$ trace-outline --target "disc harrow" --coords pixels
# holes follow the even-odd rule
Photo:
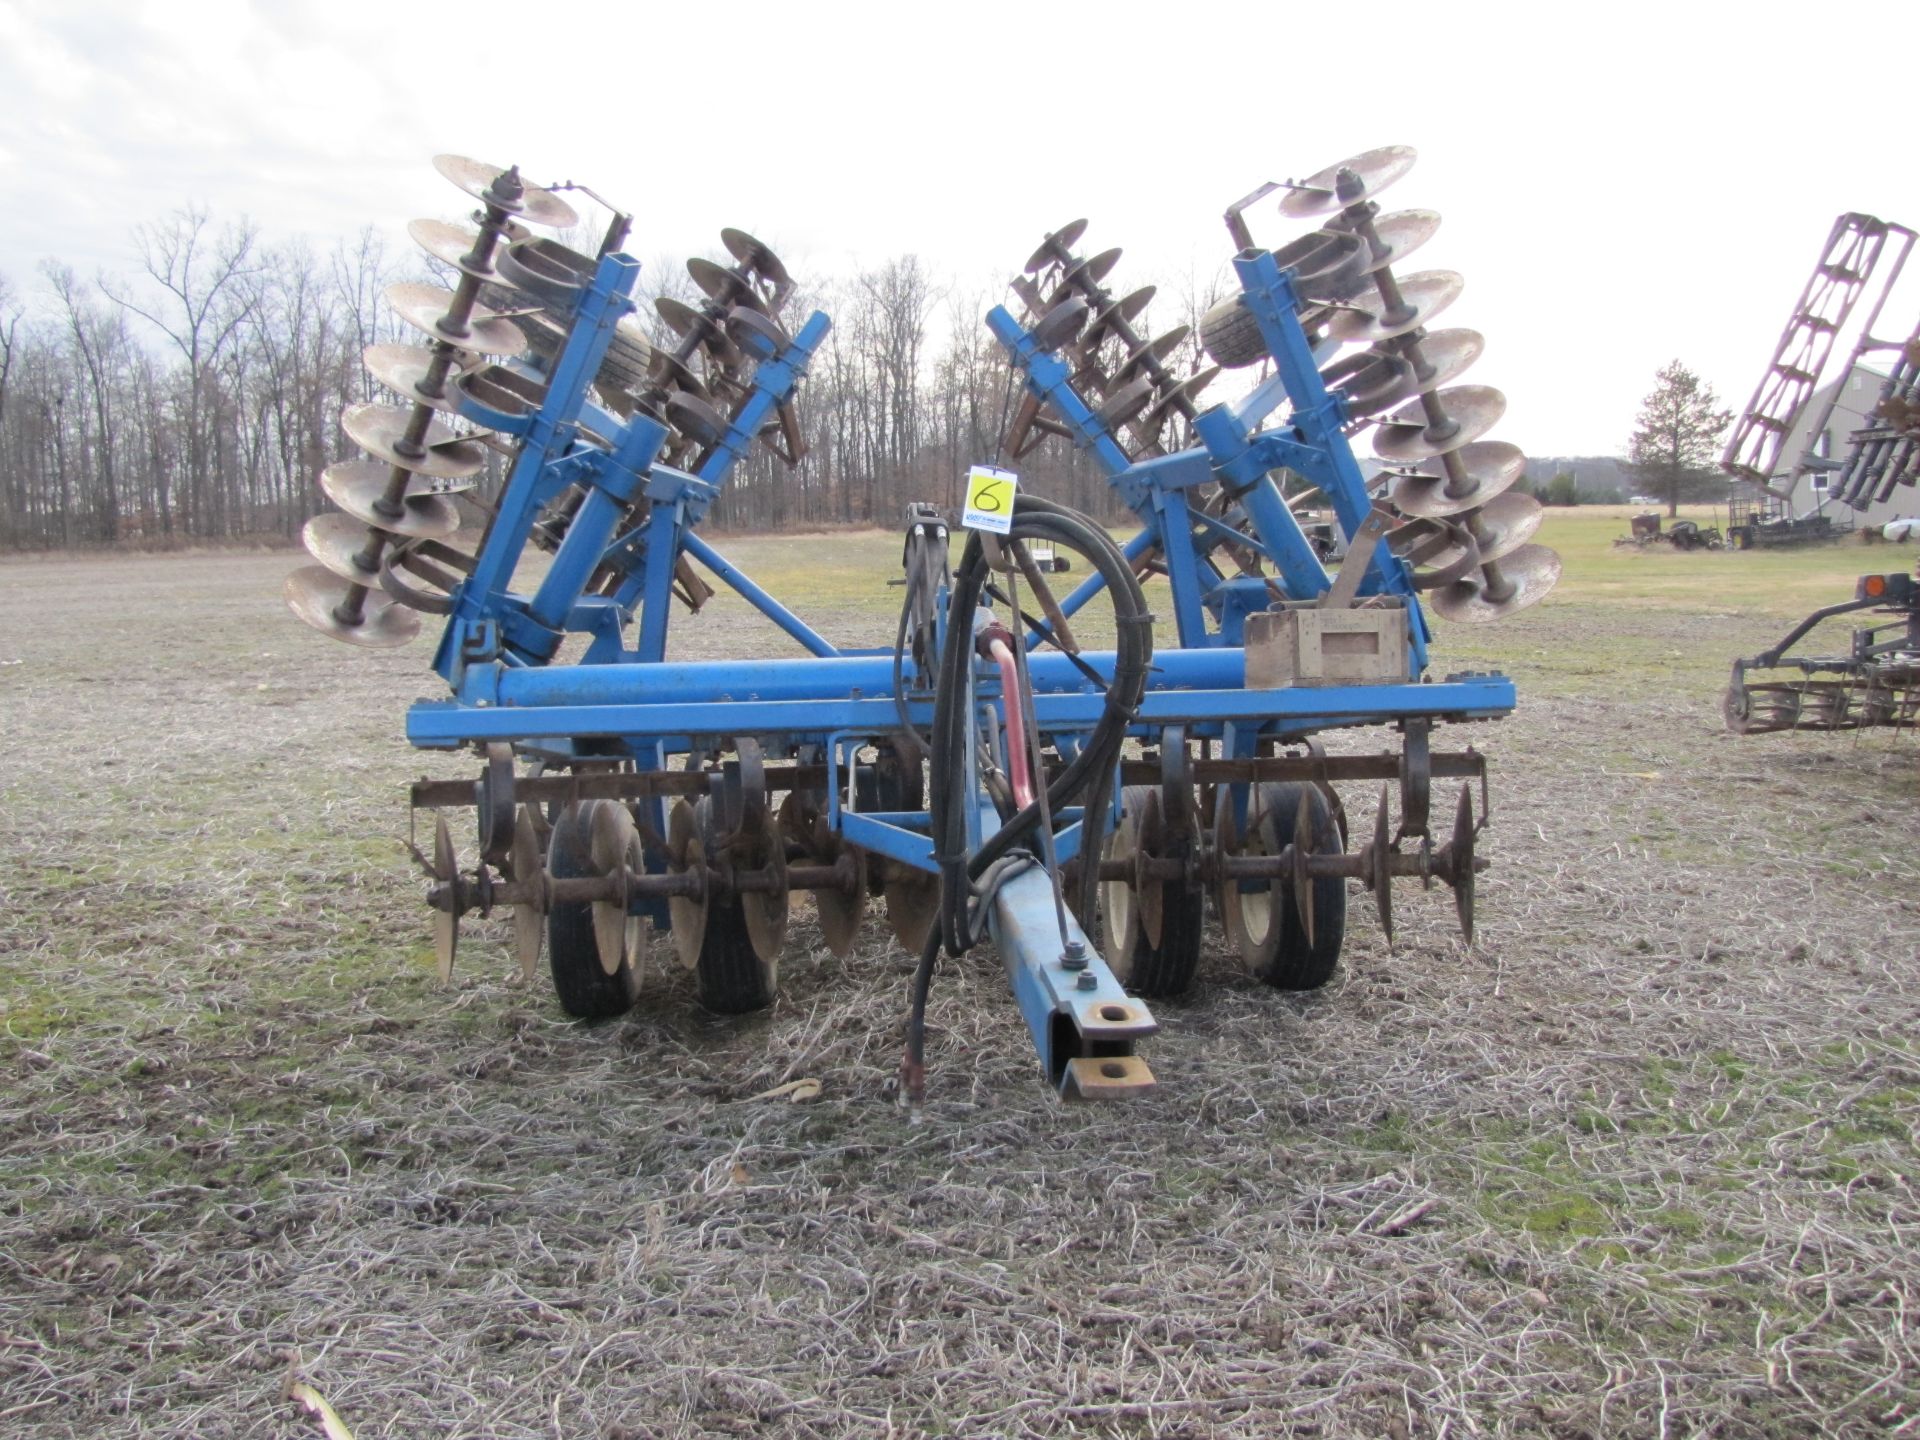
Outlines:
[[[1450,272],[1395,273],[1439,225],[1431,210],[1381,215],[1371,197],[1407,172],[1414,152],[1388,146],[1230,208],[1239,294],[1191,331],[1147,324],[1153,290],[1115,286],[1121,251],[1083,252],[1084,219],[1047,233],[988,320],[1022,382],[1002,456],[1063,436],[1091,452],[1142,526],[1123,546],[1091,518],[1026,492],[1008,495],[1000,530],[968,529],[956,561],[947,514],[920,504],[908,513],[899,640],[892,653],[841,648],[761,588],[698,534],[715,499],[755,443],[796,465],[807,451],[796,401],[828,317],[791,315],[796,283],[770,246],[737,228],[720,232],[725,259],[686,263],[698,301],[658,300],[656,343],[637,324],[623,214],[592,257],[528,229],[571,225],[571,206],[510,170],[442,156],[440,172],[481,203],[471,228],[423,219],[410,233],[455,279],[451,287],[396,287],[387,298],[427,344],[369,348],[367,368],[399,401],[350,409],[343,427],[367,457],[328,467],[320,484],[337,509],[307,529],[315,564],[288,581],[288,602],[307,623],[357,645],[403,644],[431,613],[445,618],[433,665],[451,691],[408,712],[413,744],[480,755],[477,779],[420,781],[411,802],[434,819],[421,864],[442,980],[455,980],[467,916],[509,917],[516,968],[532,981],[543,953],[562,1008],[590,1020],[648,1001],[659,971],[684,971],[709,1011],[744,1013],[775,1004],[804,896],[825,949],[857,957],[870,912],[918,961],[901,1088],[912,1099],[925,1087],[924,1006],[939,955],[995,942],[1047,1082],[1067,1096],[1118,1098],[1154,1083],[1135,1047],[1158,1031],[1145,1000],[1191,987],[1213,922],[1246,972],[1279,989],[1324,985],[1340,959],[1356,882],[1394,943],[1394,882],[1446,886],[1470,944],[1489,790],[1483,754],[1433,744],[1435,729],[1510,713],[1514,686],[1501,674],[1428,675],[1426,611],[1475,622],[1513,613],[1551,588],[1559,562],[1533,542],[1539,507],[1511,489],[1525,462],[1487,434],[1506,407],[1496,390],[1457,382],[1483,349],[1476,332],[1426,328],[1461,288]],[[798,658],[667,662],[670,623],[711,594],[710,578],[731,588],[799,645]],[[1242,211],[1277,190],[1282,214],[1323,223],[1274,251],[1254,244]],[[475,548],[458,548],[456,498],[491,466],[506,469]],[[1333,508],[1348,553],[1330,574],[1295,511],[1307,490]],[[1392,473],[1371,495],[1349,441],[1367,427]],[[1269,372],[1237,401],[1208,398],[1223,371],[1257,365]],[[1367,833],[1352,837],[1341,790],[1378,785]],[[1393,737],[1385,746],[1331,754],[1321,736],[1337,729]],[[1165,577],[1169,636],[1158,637],[1141,579]],[[1455,796],[1450,819],[1434,817],[1434,785]],[[468,809],[475,823],[464,843],[448,812]],[[581,658],[555,662],[570,635]]]

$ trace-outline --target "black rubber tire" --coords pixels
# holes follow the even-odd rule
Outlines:
[[[549,963],[557,997],[566,1013],[580,1019],[607,1019],[626,1013],[632,1005],[626,974],[607,975],[600,962],[589,903],[564,902],[553,905],[547,917]],[[565,815],[555,821],[548,852],[550,873],[556,878],[576,878],[591,874],[587,861],[593,804],[614,802],[593,801],[574,808],[570,825]]]
[[[1246,307],[1243,296],[1235,295],[1209,309],[1201,319],[1199,329],[1201,344],[1206,353],[1216,364],[1229,369],[1244,368],[1269,357],[1266,343],[1253,313]]]
[[[777,992],[777,972],[762,964],[754,950],[739,898],[715,899],[710,903],[696,973],[700,1004],[718,1014],[745,1014],[772,1006]],[[713,836],[711,798],[703,797],[696,803],[696,820],[703,838]]]
[[[1331,977],[1343,948],[1347,905],[1347,881],[1339,876],[1313,879],[1314,939],[1310,946],[1289,883],[1277,883],[1275,887],[1281,908],[1281,934],[1273,962],[1259,978],[1279,990],[1304,991],[1320,988]],[[1317,786],[1292,782],[1271,782],[1261,787],[1268,810],[1278,818],[1282,843],[1291,838],[1293,821],[1303,793],[1309,797],[1315,854],[1338,854],[1344,849],[1331,808]]]
[[[1128,918],[1134,931],[1132,963],[1123,983],[1130,992],[1149,999],[1182,995],[1191,988],[1199,957],[1206,912],[1205,888],[1190,891],[1179,881],[1161,882],[1163,908],[1160,945],[1151,945],[1135,909]],[[1129,807],[1142,802],[1152,792],[1146,787],[1126,787],[1123,803]],[[1108,949],[1116,952],[1125,937],[1107,936]],[[1103,922],[1108,918],[1103,904]]]

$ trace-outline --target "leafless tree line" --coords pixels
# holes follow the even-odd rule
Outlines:
[[[271,245],[253,225],[190,208],[133,232],[134,276],[85,278],[50,260],[25,288],[0,276],[0,550],[198,543],[245,537],[290,537],[325,504],[315,481],[327,463],[356,453],[338,424],[343,407],[377,394],[360,361],[366,345],[405,337],[380,298],[387,282],[427,276],[428,261],[395,253],[371,230],[320,255],[299,244]],[[813,361],[801,404],[808,454],[792,469],[762,449],[735,472],[712,518],[720,528],[770,530],[826,525],[895,524],[910,500],[954,503],[967,465],[994,462],[1012,395],[1008,366],[980,318],[995,297],[939,284],[911,254],[853,274],[814,279],[794,308],[827,310],[835,326]],[[1052,442],[1017,467],[1040,492],[1101,514],[1113,508],[1110,494],[1088,458]],[[662,260],[642,269],[649,297],[690,288],[680,266]]]

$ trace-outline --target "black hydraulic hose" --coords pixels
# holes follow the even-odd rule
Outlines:
[[[925,1015],[932,977],[942,948],[957,956],[972,948],[984,931],[986,914],[1000,885],[1036,862],[1012,849],[1038,826],[1043,812],[1039,799],[1009,819],[969,858],[966,851],[966,796],[961,794],[970,674],[975,656],[975,617],[989,572],[980,535],[970,535],[950,592],[946,644],[939,658],[929,755],[931,836],[941,882],[940,922],[930,929],[915,970],[902,1076],[904,1097],[917,1106],[924,1094]],[[1044,790],[1049,812],[1056,813],[1091,789],[1082,824],[1082,905],[1093,894],[1113,771],[1145,688],[1152,655],[1151,617],[1134,568],[1104,530],[1072,509],[1032,496],[1017,497],[1008,540],[1043,539],[1086,556],[1112,596],[1118,629],[1114,670],[1102,712],[1087,742]],[[896,674],[905,639],[906,608],[896,642]],[[1036,780],[1042,771],[1039,755],[1030,757]]]
[[[942,877],[941,934],[949,953],[962,954],[977,941],[969,911],[973,881],[1034,831],[1042,815],[1038,800],[1011,818],[969,857],[966,853],[966,819],[960,795],[969,671],[974,660],[973,621],[989,571],[979,535],[969,536],[953,585],[930,747],[932,764],[930,803],[934,845]],[[1118,629],[1115,666],[1103,710],[1088,741],[1047,787],[1048,808],[1056,812],[1072,804],[1115,761],[1143,693],[1151,661],[1151,619],[1136,574],[1105,531],[1077,512],[1038,497],[1022,495],[1016,501],[1010,540],[1043,539],[1084,555],[1103,578],[1113,599]],[[1089,814],[1082,834],[1098,855],[1097,838],[1106,817]]]

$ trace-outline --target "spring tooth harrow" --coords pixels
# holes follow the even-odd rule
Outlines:
[[[1241,962],[1270,985],[1303,990],[1326,981],[1344,943],[1348,881],[1364,884],[1391,942],[1394,879],[1447,884],[1470,943],[1488,783],[1481,753],[1433,747],[1436,727],[1509,714],[1515,691],[1498,673],[1429,678],[1423,593],[1442,617],[1473,623],[1512,614],[1552,588],[1558,557],[1532,541],[1540,508],[1509,490],[1525,467],[1515,447],[1483,438],[1505,408],[1498,391],[1452,383],[1482,350],[1475,332],[1425,328],[1461,289],[1451,272],[1394,273],[1439,222],[1428,210],[1382,215],[1373,197],[1412,166],[1412,150],[1388,146],[1287,186],[1267,185],[1226,212],[1240,291],[1199,327],[1208,365],[1183,374],[1192,336],[1141,330],[1152,290],[1108,291],[1121,252],[1077,253],[1084,220],[1049,234],[1013,283],[1022,318],[999,306],[986,318],[1024,384],[1002,451],[1017,458],[1051,435],[1089,450],[1142,527],[1123,547],[1084,515],[1026,494],[1013,500],[1005,534],[969,530],[956,564],[948,515],[928,505],[909,511],[898,643],[880,651],[838,648],[717,552],[697,530],[733,468],[757,440],[794,465],[806,452],[795,397],[829,320],[817,312],[789,329],[793,280],[766,245],[735,229],[721,235],[733,265],[688,262],[704,303],[657,302],[673,347],[653,349],[635,327],[623,215],[591,258],[527,230],[574,223],[566,202],[509,171],[442,156],[437,168],[480,203],[476,230],[416,221],[413,237],[461,276],[452,290],[395,286],[389,300],[432,344],[370,348],[369,370],[408,404],[353,409],[345,428],[374,459],[330,467],[321,483],[341,511],[308,527],[314,565],[287,581],[289,605],[314,628],[360,646],[404,644],[427,612],[445,618],[433,664],[453,698],[414,704],[406,728],[415,746],[479,752],[478,779],[416,783],[412,804],[436,812],[427,870],[440,974],[452,976],[462,915],[505,908],[529,980],[544,946],[562,1007],[590,1019],[630,1008],[659,938],[712,1010],[741,1013],[773,1003],[796,890],[810,893],[824,943],[844,956],[876,896],[897,942],[919,953],[903,1089],[922,1092],[925,997],[938,955],[994,940],[1048,1082],[1069,1096],[1126,1096],[1153,1084],[1136,1045],[1158,1029],[1145,1001],[1193,983],[1209,902]],[[669,618],[713,593],[693,562],[771,619],[805,654],[750,662],[668,661]],[[447,544],[459,521],[448,493],[471,485],[493,452],[507,473],[474,552]],[[1282,215],[1325,223],[1274,252],[1253,242],[1245,212],[1278,189]],[[1295,509],[1312,492],[1325,498],[1349,547],[1336,575],[1327,571]],[[1224,368],[1271,368],[1242,400],[1203,407],[1200,396]],[[1338,786],[1385,781],[1356,849]],[[1325,731],[1389,727],[1396,743],[1371,753],[1329,753]],[[1142,579],[1166,577],[1175,636],[1157,648]],[[1370,423],[1385,470],[1370,493],[1348,439]],[[472,809],[475,856],[463,863],[446,811]],[[1433,781],[1462,781],[1450,820],[1433,820]],[[1061,596],[1048,579],[1071,556],[1087,577]],[[568,635],[584,637],[579,661],[556,661]]]

